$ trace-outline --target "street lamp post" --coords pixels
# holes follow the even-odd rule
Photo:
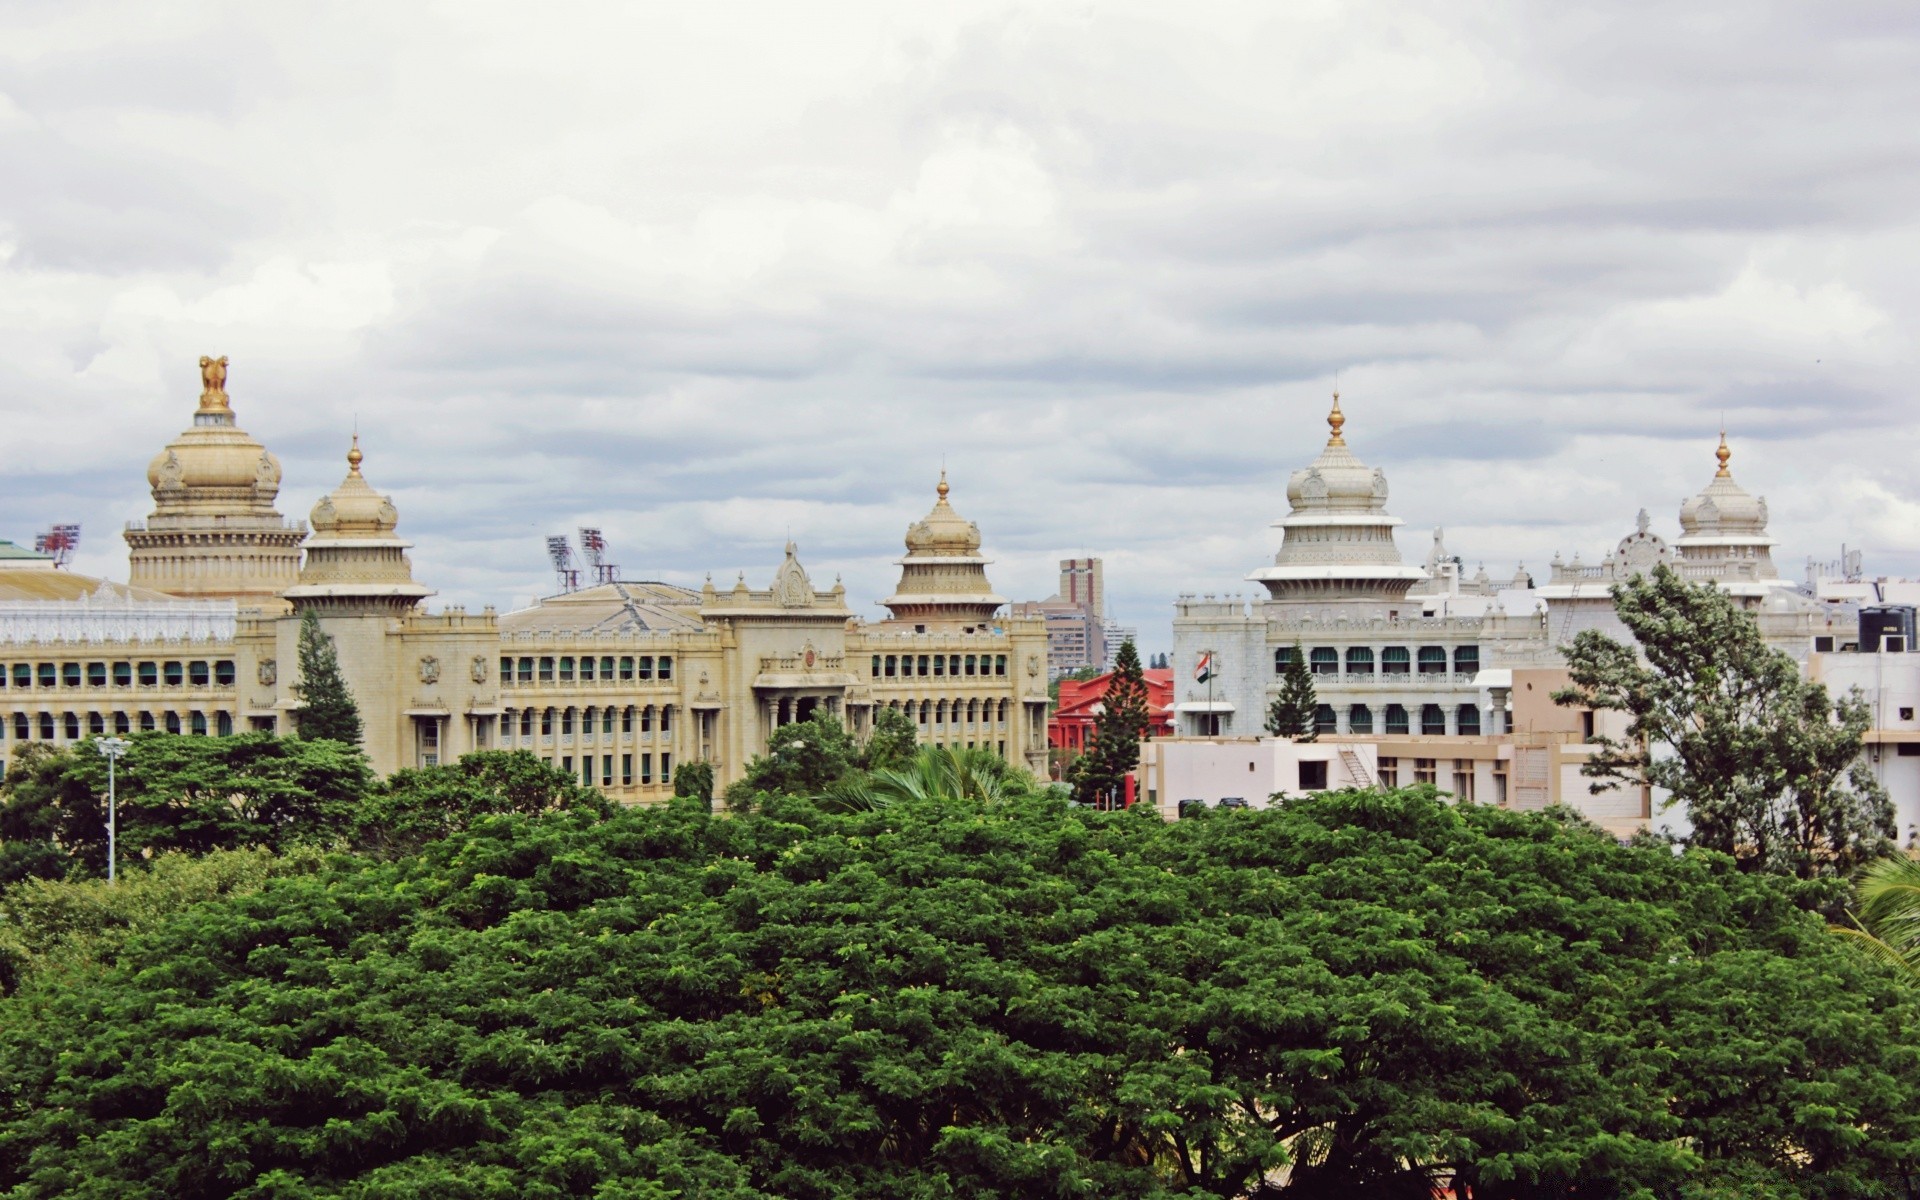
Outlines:
[[[117,762],[131,745],[127,739],[108,737],[96,741],[96,749],[109,763],[108,875],[110,885],[116,882],[117,793],[116,768]]]

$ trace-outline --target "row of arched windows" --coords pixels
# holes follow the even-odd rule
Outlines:
[[[503,740],[512,740],[517,732],[520,739],[530,739],[537,733],[541,736],[550,736],[557,732],[563,736],[613,736],[617,732],[624,735],[638,733],[643,736],[671,733],[674,714],[673,705],[617,706],[597,706],[532,709],[504,709],[502,720]]]
[[[1380,675],[1413,674],[1416,658],[1412,649],[1405,646],[1387,646],[1380,650],[1377,666]],[[1316,646],[1308,650],[1308,666],[1312,674],[1335,675],[1342,673],[1342,657],[1338,647]],[[1368,646],[1349,646],[1344,655],[1345,673],[1352,675],[1372,675],[1376,673],[1375,649]],[[1417,666],[1419,674],[1445,674],[1448,670],[1448,651],[1444,646],[1420,646],[1417,651]],[[1475,674],[1480,668],[1478,645],[1462,645],[1453,648],[1452,669],[1455,674]],[[1274,668],[1276,675],[1284,673],[1292,661],[1295,647],[1283,646],[1274,651]]]
[[[0,670],[0,688],[22,689],[131,687],[137,682],[141,687],[170,686],[232,686],[236,678],[234,660],[145,660],[40,662],[36,663],[16,662],[7,670]]]
[[[136,731],[143,732],[163,731],[176,734],[231,736],[235,730],[231,712],[221,710],[210,713],[198,710],[154,712],[143,710],[135,712],[89,713],[13,712],[10,721],[0,722],[0,737],[9,730],[15,740],[78,741],[84,736],[126,735]]]
[[[903,712],[921,726],[944,726],[950,724],[977,725],[987,723],[1004,726],[1008,719],[1010,701],[1003,699],[981,698],[976,697],[930,700],[891,700],[886,707]]]
[[[989,676],[1005,677],[1007,673],[1007,654],[924,654],[886,655],[874,654],[872,658],[872,678]]]
[[[1378,728],[1373,708],[1364,704],[1353,704],[1348,708],[1343,729],[1340,715],[1332,705],[1319,704],[1316,716],[1316,730],[1329,735],[1334,733],[1408,735],[1416,732],[1423,735],[1478,735],[1483,731],[1480,709],[1472,703],[1459,704],[1453,710],[1450,723],[1448,710],[1440,704],[1431,703],[1419,706],[1417,730],[1414,715],[1407,706],[1396,704],[1385,705]]]

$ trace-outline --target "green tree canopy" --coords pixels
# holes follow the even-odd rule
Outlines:
[[[859,768],[874,771],[902,766],[914,757],[917,738],[916,722],[900,709],[881,705],[876,709],[871,733],[857,755]]]
[[[298,659],[301,677],[301,708],[295,712],[295,726],[302,739],[327,739],[350,745],[358,745],[362,736],[362,723],[350,691],[340,670],[334,641],[321,627],[315,610],[309,609],[303,613],[298,634]]]
[[[1571,819],[1444,802],[1423,790],[1316,794],[1262,811],[1210,812],[1169,824],[1149,812],[1093,813],[1044,794],[983,803],[939,797],[837,816],[787,796],[726,820],[693,807],[495,816],[403,860],[346,861],[191,905],[125,941],[112,960],[34,976],[0,1005],[0,1194],[40,1197],[579,1197],[868,1198],[1093,1195],[1119,1198],[1421,1196],[1447,1181],[1461,1199],[1904,1196],[1920,1162],[1920,1005],[1796,906],[1797,881],[1739,871],[1723,855],[1622,846]]]
[[[781,726],[772,732],[767,753],[750,759],[741,778],[728,788],[730,803],[756,794],[822,795],[849,772],[858,758],[852,741],[838,717],[818,712],[809,719]]]
[[[711,762],[691,761],[676,765],[673,775],[673,796],[681,798],[690,798],[711,806],[714,789],[714,771]]]
[[[1270,735],[1311,742],[1318,739],[1318,703],[1311,674],[1300,642],[1296,640],[1286,667],[1279,692],[1268,708],[1265,725],[1266,732]]]
[[[1691,824],[1689,842],[1730,854],[1746,868],[1801,876],[1843,876],[1892,849],[1893,813],[1886,794],[1861,757],[1863,735],[1872,723],[1869,707],[1856,692],[1834,701],[1823,685],[1804,680],[1793,658],[1768,646],[1752,616],[1712,584],[1691,584],[1663,565],[1648,576],[1637,576],[1612,588],[1616,612],[1638,643],[1637,650],[1594,630],[1581,631],[1567,650],[1572,686],[1554,694],[1557,703],[1628,715],[1626,737],[1597,736],[1598,750],[1583,768],[1598,791],[1621,783],[1662,788]]]
[[[1101,807],[1118,807],[1124,793],[1125,779],[1139,764],[1140,743],[1150,734],[1148,696],[1141,663],[1131,639],[1120,646],[1095,726],[1092,743],[1074,768],[1074,791],[1079,801]]]
[[[118,838],[122,861],[148,854],[326,843],[347,836],[371,781],[370,767],[357,749],[341,742],[280,739],[261,732],[219,738],[151,733],[134,734],[117,770]],[[0,862],[17,876],[53,877],[73,871],[105,875],[107,766],[89,738],[68,750],[19,756],[0,788],[0,838],[6,842]]]
[[[426,844],[465,829],[483,817],[504,813],[534,814],[554,810],[576,811],[605,817],[614,807],[602,794],[529,752],[528,750],[471,752],[452,764],[402,770],[370,788],[353,815],[351,831],[355,847],[387,857],[415,853]]]

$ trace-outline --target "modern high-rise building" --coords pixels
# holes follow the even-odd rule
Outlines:
[[[1111,670],[1111,655],[1118,645],[1107,638],[1107,624],[1103,619],[1105,594],[1103,564],[1100,558],[1060,559],[1059,591],[1047,600],[1023,602],[1013,605],[1013,615],[1044,620],[1048,641],[1048,674],[1053,678],[1089,669]]]

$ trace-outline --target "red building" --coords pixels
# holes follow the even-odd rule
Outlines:
[[[1049,721],[1048,732],[1050,748],[1068,752],[1069,756],[1083,753],[1093,740],[1096,719],[1104,710],[1104,698],[1112,678],[1112,672],[1086,680],[1062,679],[1059,684],[1059,698]],[[1147,693],[1150,734],[1155,737],[1171,736],[1173,732],[1173,685],[1171,669],[1148,669],[1143,672]]]

